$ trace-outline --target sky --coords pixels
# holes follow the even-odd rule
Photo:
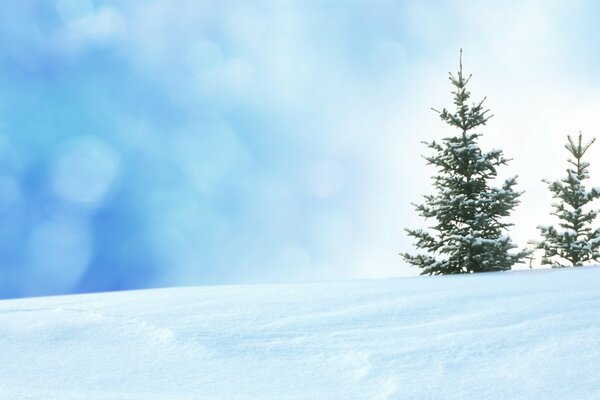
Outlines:
[[[452,133],[430,109],[452,106],[448,72],[457,70],[459,49],[464,49],[464,70],[474,75],[470,85],[474,101],[484,97],[494,116],[482,130],[482,149],[501,148],[512,162],[498,173],[502,179],[517,174],[522,203],[513,214],[510,235],[521,246],[538,237],[535,225],[549,222],[551,196],[541,178],[560,179],[566,167],[565,135],[597,136],[600,123],[599,5],[592,1],[447,2],[443,1],[239,1],[93,0],[4,1],[0,18],[0,298],[174,286],[290,282],[411,276],[419,274],[397,254],[413,248],[403,228],[426,226],[410,205],[432,190],[423,142]],[[592,186],[600,186],[600,143],[589,149]]]

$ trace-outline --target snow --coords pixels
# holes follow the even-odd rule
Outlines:
[[[600,267],[577,268],[469,275],[283,285],[223,286],[166,289],[11,300],[0,301],[0,399],[88,400],[289,399],[600,399]]]
[[[577,236],[577,232],[575,230],[568,228],[558,234],[561,236],[566,236],[575,237]]]

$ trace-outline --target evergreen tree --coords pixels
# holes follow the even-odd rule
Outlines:
[[[539,242],[532,242],[536,248],[544,251],[542,264],[552,264],[558,268],[566,265],[579,266],[591,260],[600,261],[600,229],[592,229],[591,224],[599,213],[594,210],[585,211],[586,206],[594,200],[600,197],[600,188],[593,188],[588,191],[582,182],[589,178],[588,168],[590,164],[581,159],[596,139],[591,140],[586,144],[582,145],[582,136],[580,132],[577,142],[567,135],[568,143],[564,146],[574,158],[567,161],[572,166],[566,170],[567,176],[558,181],[552,181],[544,180],[557,202],[552,205],[553,209],[552,215],[559,217],[559,228],[552,226],[538,226],[543,240]]]
[[[497,168],[508,163],[501,150],[482,151],[478,143],[479,133],[474,133],[475,129],[486,124],[490,117],[482,105],[485,100],[469,105],[470,93],[466,88],[471,76],[464,78],[461,52],[458,75],[451,74],[449,78],[453,87],[455,111],[451,112],[444,108],[441,112],[434,109],[445,123],[459,130],[455,136],[444,137],[440,141],[424,142],[435,154],[426,158],[428,165],[436,166],[437,174],[432,177],[435,194],[426,196],[423,204],[414,204],[418,213],[426,219],[432,219],[436,222],[431,228],[432,232],[420,229],[406,229],[408,235],[414,238],[416,247],[425,251],[425,254],[412,255],[407,253],[401,254],[407,262],[422,269],[422,274],[436,275],[509,270],[513,264],[523,261],[531,253],[527,251],[509,252],[516,247],[505,232],[511,224],[502,221],[503,217],[507,217],[518,203],[521,192],[515,191],[516,177],[509,178],[499,187],[491,187],[491,181],[497,177]]]

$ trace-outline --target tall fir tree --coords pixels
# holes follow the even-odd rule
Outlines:
[[[583,182],[589,178],[588,168],[590,164],[582,159],[588,149],[594,143],[595,138],[582,145],[582,136],[580,132],[577,141],[568,136],[568,143],[564,146],[573,157],[567,160],[571,167],[567,168],[567,176],[558,181],[552,181],[544,180],[557,202],[552,205],[553,209],[552,215],[559,218],[559,227],[538,225],[543,240],[539,242],[532,242],[536,248],[543,250],[542,264],[551,264],[556,267],[573,266],[580,266],[589,261],[600,261],[600,229],[592,229],[591,225],[599,211],[587,209],[589,204],[594,200],[600,197],[600,188],[586,189]]]
[[[417,212],[426,219],[433,219],[435,223],[430,230],[416,229],[405,229],[409,236],[413,237],[417,248],[424,250],[425,254],[412,255],[408,253],[401,254],[407,262],[422,269],[421,274],[437,275],[509,270],[513,264],[523,261],[531,252],[526,250],[511,252],[516,247],[506,233],[507,229],[511,224],[503,221],[519,202],[518,198],[522,193],[515,190],[516,176],[505,180],[499,188],[490,185],[496,177],[498,167],[508,163],[501,150],[482,151],[478,143],[479,134],[473,131],[484,124],[491,118],[483,105],[485,99],[469,105],[470,93],[466,88],[471,76],[465,77],[463,70],[461,49],[458,75],[450,74],[449,78],[453,87],[455,111],[450,111],[445,108],[440,112],[434,109],[443,121],[459,131],[456,135],[442,138],[439,142],[422,142],[436,154],[425,158],[428,164],[436,167],[437,173],[432,178],[436,194],[424,196],[424,204],[414,204]]]

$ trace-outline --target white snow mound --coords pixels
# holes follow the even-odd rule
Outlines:
[[[0,301],[0,399],[89,400],[298,399],[600,399],[600,267],[582,268],[482,274],[463,276],[353,281],[287,285],[228,286],[167,289],[10,300]]]

